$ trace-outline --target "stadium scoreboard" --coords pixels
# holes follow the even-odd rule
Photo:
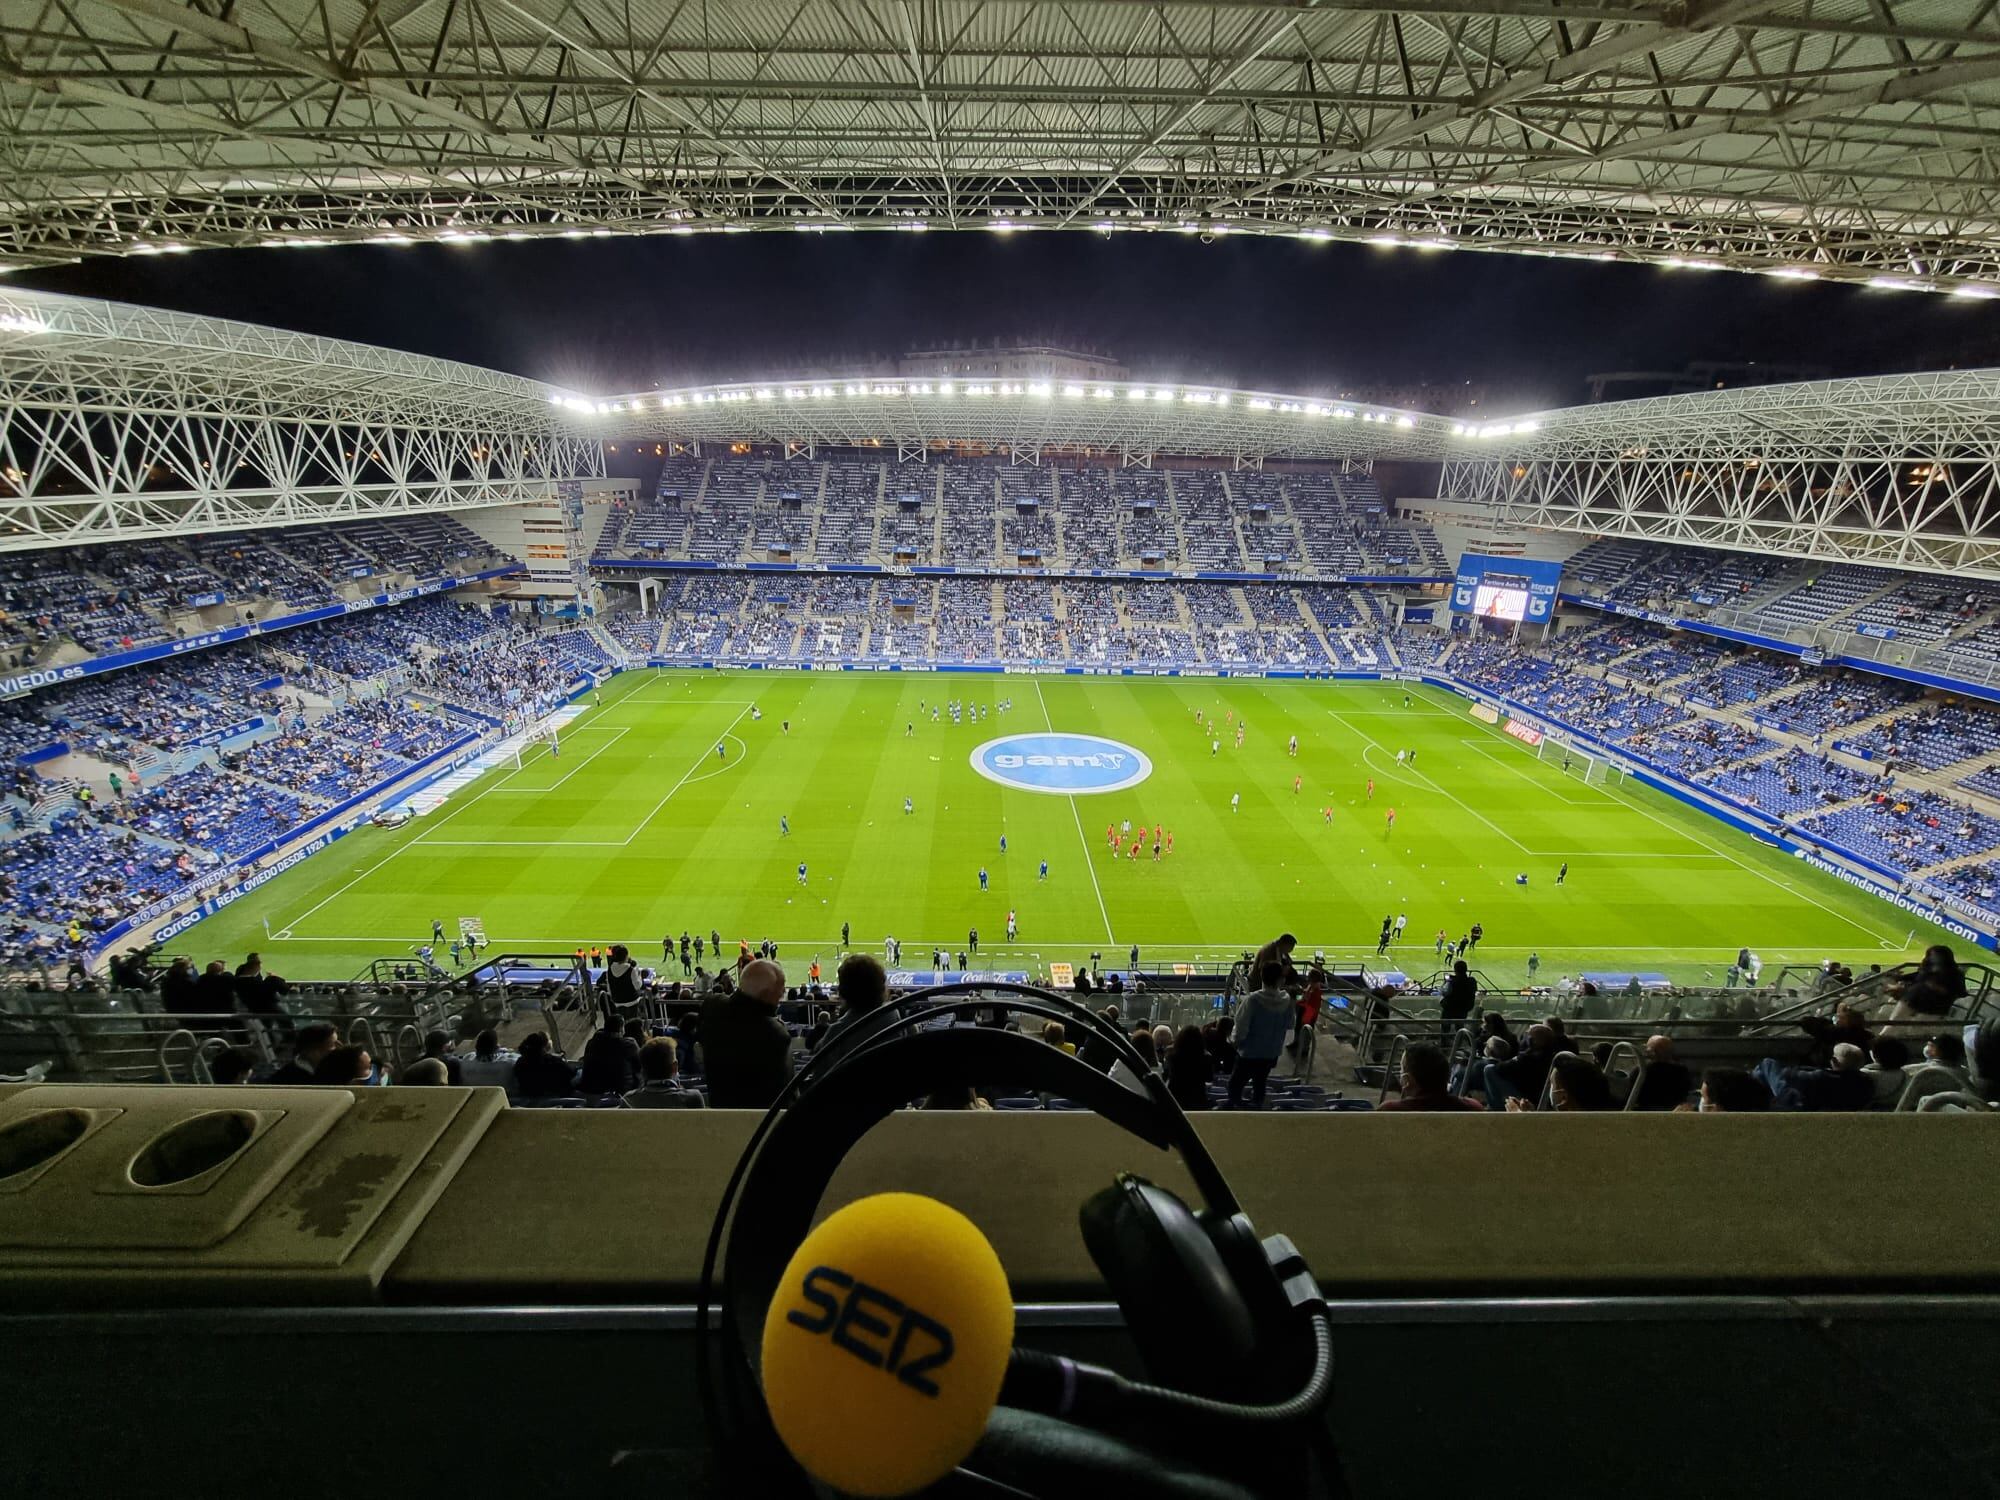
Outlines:
[[[1516,623],[1547,624],[1553,617],[1562,567],[1559,562],[1464,553],[1458,563],[1450,606],[1453,614]]]

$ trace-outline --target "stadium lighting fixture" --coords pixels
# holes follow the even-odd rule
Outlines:
[[[1383,248],[1398,248],[1404,243],[1399,237],[1391,235],[1380,235],[1367,238],[1366,243]]]
[[[814,399],[827,399],[832,397],[834,393],[831,387],[823,384],[814,387],[812,393]]]
[[[1399,429],[1409,429],[1414,428],[1415,424],[1414,420],[1410,417],[1408,415],[1396,417],[1394,424]]]
[[[772,390],[768,388],[760,388],[755,391],[755,399],[759,401],[768,401],[773,399],[774,394]]]
[[[1113,399],[1115,392],[1108,387],[1100,386],[1093,390],[1092,394],[1094,399],[1103,400]]]
[[[1356,415],[1353,410],[1343,408],[1336,411],[1335,415],[1338,419],[1349,420],[1353,419]]]
[[[1082,385],[1072,384],[1066,384],[1063,388],[1063,394],[1066,399],[1082,399],[1086,393]]]
[[[1418,240],[1410,242],[1413,248],[1426,251],[1449,250],[1457,248],[1455,242],[1447,238],[1438,237]]]
[[[1805,267],[1775,267],[1763,273],[1774,278],[1801,281],[1809,281],[1821,279],[1817,270]]]
[[[897,230],[905,232],[926,232],[930,227],[927,221],[921,220],[908,221],[910,222],[899,223],[894,226]]]
[[[942,396],[953,396],[956,392],[956,387],[954,382],[948,380],[938,383],[937,393]]]
[[[1004,219],[998,219],[990,222],[986,227],[992,232],[1003,234],[1011,233],[1017,226],[1011,221]]]
[[[1127,390],[1127,399],[1133,401],[1142,401],[1146,399],[1146,393],[1143,388],[1134,386]]]
[[[1905,291],[1930,291],[1936,289],[1934,284],[1917,280],[1889,277],[1873,277],[1866,283],[1869,287],[1882,290]]]
[[[1948,295],[1953,298],[1975,300],[1991,300],[2000,297],[2000,289],[1988,286],[1964,284],[1950,288]]]
[[[1030,382],[1027,388],[1027,392],[1031,397],[1046,398],[1053,394],[1051,383],[1046,382]]]
[[[1269,411],[1274,409],[1273,403],[1269,399],[1260,397],[1253,397],[1248,400],[1247,405],[1249,409],[1261,411]]]
[[[1295,237],[1307,241],[1319,243],[1330,242],[1334,237],[1331,231],[1323,228],[1311,228],[1297,232]]]

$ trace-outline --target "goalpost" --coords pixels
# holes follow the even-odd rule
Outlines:
[[[1566,775],[1575,777],[1588,785],[1623,782],[1624,768],[1607,757],[1581,748],[1565,737],[1546,732],[1536,748],[1537,756]]]

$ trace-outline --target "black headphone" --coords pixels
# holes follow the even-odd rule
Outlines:
[[[1287,1237],[1259,1238],[1185,1113],[1117,1026],[1065,997],[1023,985],[983,982],[921,990],[840,1025],[787,1084],[746,1145],[717,1208],[704,1261],[696,1319],[702,1395],[725,1494],[808,1493],[808,1481],[780,1445],[763,1400],[758,1363],[764,1319],[790,1258],[809,1232],[827,1184],[844,1156],[872,1126],[930,1090],[1007,1084],[1074,1099],[1157,1149],[1177,1148],[1205,1204],[1197,1213],[1166,1189],[1125,1173],[1085,1202],[1078,1215],[1086,1247],[1114,1296],[1154,1385],[1058,1357],[1016,1349],[982,1443],[932,1494],[1009,1494],[1100,1499],[1107,1482],[1122,1496],[1245,1498],[1312,1495],[1315,1454],[1321,1495],[1343,1492],[1324,1412],[1332,1390],[1331,1325],[1315,1279]],[[1141,1094],[1036,1035],[959,1021],[995,1009],[1056,1021],[1106,1044],[1146,1086]],[[720,1349],[711,1342],[710,1309],[721,1256]]]

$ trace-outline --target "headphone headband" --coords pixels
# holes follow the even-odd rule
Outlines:
[[[921,991],[858,1019],[835,1035],[788,1084],[754,1134],[719,1206],[702,1278],[703,1325],[724,1221],[730,1226],[723,1266],[724,1297],[743,1354],[755,1367],[764,1315],[790,1257],[805,1238],[837,1166],[866,1132],[920,1093],[939,1087],[1005,1083],[1076,1100],[1156,1149],[1177,1148],[1208,1209],[1225,1217],[1238,1211],[1232,1192],[1187,1117],[1127,1038],[1102,1017],[1053,993],[1018,984],[961,983]],[[1011,1012],[1084,1025],[1146,1082],[1144,1094],[1036,1036],[990,1027],[911,1028],[992,1008],[995,992],[1020,998],[1005,1003]]]

